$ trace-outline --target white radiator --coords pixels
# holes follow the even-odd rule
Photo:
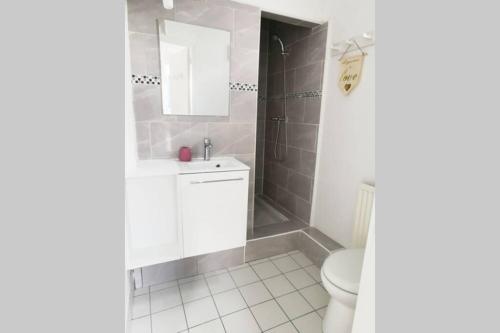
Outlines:
[[[355,222],[353,231],[353,235],[352,248],[358,248],[365,247],[372,210],[375,188],[372,186],[365,184],[361,184],[359,189],[357,205],[355,215]]]

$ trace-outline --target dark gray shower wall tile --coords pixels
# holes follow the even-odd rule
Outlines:
[[[174,10],[168,10],[164,8],[162,1],[156,0],[128,0],[128,30],[130,31],[154,34],[158,34],[157,21],[159,19],[174,19]]]
[[[208,123],[208,137],[211,138],[213,146],[213,154],[216,155],[241,154],[253,154],[255,151],[255,136],[256,126],[255,124],[223,123]]]
[[[262,141],[262,144],[265,139],[265,120],[257,120],[257,127],[256,140],[258,141]]]
[[[282,116],[283,114],[283,101],[280,99],[276,98],[272,98],[267,100],[266,115],[267,120],[271,120],[271,118],[276,117]]]
[[[303,221],[309,224],[310,222],[311,207],[311,203],[298,197],[295,197],[295,202],[296,208],[295,215]]]
[[[301,150],[292,147],[288,147],[286,159],[281,164],[285,167],[295,171],[301,172],[301,158],[300,160],[301,155],[300,154]]]
[[[240,82],[244,83],[257,84],[258,80],[259,53],[258,49],[256,50],[246,49],[233,47],[231,49],[231,57],[230,80],[233,82]]]
[[[277,196],[277,186],[274,184],[270,182],[265,178],[264,177],[263,184],[263,191],[264,195],[265,195],[273,200],[276,200]]]
[[[158,36],[155,34],[148,34],[144,33],[130,32],[129,35],[130,46],[131,68],[132,73],[135,74],[160,75],[160,60],[158,44]]]
[[[307,62],[307,57],[309,56],[306,52],[308,43],[307,39],[302,39],[289,46],[288,50],[289,54],[286,57],[286,68],[287,70],[299,68],[300,66],[304,66]]]
[[[268,75],[270,75],[279,72],[283,70],[283,60],[279,43],[277,45],[277,42],[273,40],[270,40],[269,48],[268,53],[269,53],[268,62]]]
[[[288,141],[289,145],[298,148],[314,152],[316,151],[317,133],[318,125],[306,124],[292,123],[288,123]]]
[[[268,181],[274,184],[281,186],[285,188],[287,187],[288,175],[288,169],[284,167],[278,163],[274,162],[266,162],[264,165],[264,178]]]
[[[295,71],[293,68],[292,70],[288,70],[285,72],[286,92],[287,94],[295,91]]]
[[[255,194],[258,195],[263,193],[263,178],[256,178],[255,189]]]
[[[320,30],[310,35],[307,39],[307,45],[306,52],[307,56],[306,60],[308,64],[311,64],[320,61],[324,60],[325,56],[326,47],[327,31],[325,30]]]
[[[276,200],[278,203],[280,205],[285,209],[290,212],[290,213],[295,214],[296,208],[295,198],[294,194],[286,190],[285,188],[278,186],[277,189]]]
[[[142,121],[152,121],[161,120],[163,116],[162,115],[161,86],[157,86],[133,84],[132,90],[133,94],[133,104],[135,116],[135,120],[139,122]]]
[[[283,80],[283,72],[278,72],[271,75],[269,75],[268,79],[267,94],[268,98],[282,98],[283,96],[284,91]]]
[[[322,84],[323,66],[323,62],[318,62],[316,63],[296,68],[295,86],[295,90],[298,92],[321,90]]]
[[[235,47],[241,48],[245,48],[255,50],[259,50],[260,40],[260,12],[250,12],[236,9],[234,12],[234,30],[233,39]]]
[[[300,167],[298,171],[302,173],[311,177],[314,177],[315,173],[316,161],[316,152],[311,152],[303,150],[300,150]]]
[[[267,120],[269,121],[266,121],[265,130],[265,141],[274,142],[276,139],[278,132],[277,134],[277,129],[278,123],[279,122]],[[266,154],[265,157],[271,156]],[[267,145],[266,143],[266,147],[267,149]],[[279,125],[282,126],[284,125]],[[281,138],[281,133],[280,136]]]
[[[311,196],[313,183],[312,178],[303,175],[293,171],[290,171],[288,175],[287,188],[288,190],[297,196],[309,202],[311,201]]]
[[[304,120],[304,115],[306,111],[306,99],[304,98],[290,98],[292,99],[287,99],[287,111],[288,121],[291,122],[302,123]]]
[[[304,98],[305,102],[305,106],[304,123],[317,124],[319,124],[320,120],[321,102],[321,98],[317,97],[313,97],[315,98]]]
[[[243,123],[253,123],[257,121],[257,92],[241,91],[234,91],[234,90],[230,92],[230,121],[236,123],[236,122]]]

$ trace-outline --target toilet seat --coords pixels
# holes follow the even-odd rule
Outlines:
[[[323,264],[322,271],[323,274],[328,281],[335,286],[347,292],[357,295],[358,292],[364,253],[364,249],[343,249],[333,253],[327,258]]]

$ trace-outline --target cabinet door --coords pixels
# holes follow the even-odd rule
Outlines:
[[[237,172],[226,172],[180,175],[179,180],[180,211],[183,231],[184,256],[187,257],[244,246],[246,242],[246,234],[248,199],[248,171],[239,171]]]
[[[176,187],[177,175],[158,176],[131,178],[126,179],[126,208],[127,236],[126,240],[127,246],[127,268],[132,269],[156,264],[178,259],[182,257],[182,235],[177,218]]]

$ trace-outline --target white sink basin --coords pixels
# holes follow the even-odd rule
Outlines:
[[[184,162],[178,161],[179,169],[179,174],[205,173],[214,172],[237,171],[250,170],[248,166],[243,163],[235,158],[231,157],[225,157],[223,158],[213,158],[209,161],[205,161],[202,159],[194,159],[189,162]]]

